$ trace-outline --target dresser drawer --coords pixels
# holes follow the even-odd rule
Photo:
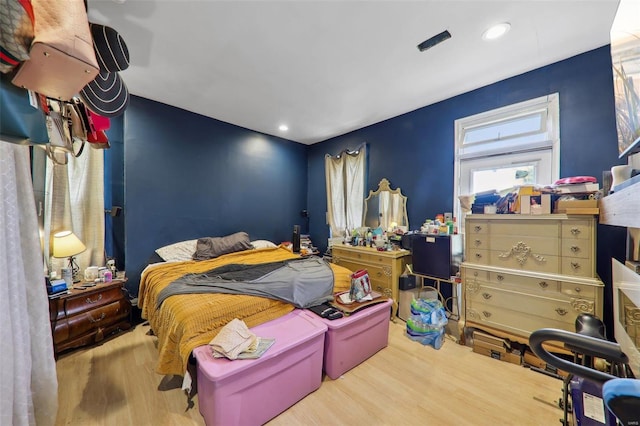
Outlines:
[[[100,327],[105,327],[109,325],[120,321],[123,319],[128,318],[130,310],[130,303],[121,297],[121,300],[84,312],[74,316],[70,316],[60,321],[54,323],[53,335],[54,343],[62,342],[76,337],[91,331]]]
[[[495,272],[491,271],[489,274],[489,279],[492,286],[504,286],[514,290],[519,290],[528,293],[539,294],[543,295],[545,294],[549,295],[560,292],[560,282],[555,280],[545,279]]]
[[[471,248],[465,255],[465,258],[467,262],[486,265],[489,264],[489,250],[483,249],[475,249]]]
[[[560,282],[561,292],[565,295],[579,298],[596,299],[601,288],[595,286],[577,283],[567,282]]]
[[[554,312],[554,316],[548,318],[544,318],[533,314],[527,309],[506,309],[478,302],[471,306],[467,305],[466,313],[467,325],[472,327],[476,326],[480,328],[484,326],[501,330],[512,333],[516,335],[528,338],[533,331],[543,328],[552,328],[561,329],[569,331],[575,331],[575,319],[578,314],[571,313],[561,316]]]
[[[479,235],[484,235],[488,234],[489,230],[489,226],[487,221],[481,220],[473,220],[467,217],[466,231],[469,236],[474,235],[472,236]]]
[[[490,279],[490,274],[488,271],[484,270],[468,268],[463,266],[461,269],[463,282],[466,286],[469,285],[478,285],[488,283]]]
[[[568,238],[562,240],[562,250],[561,252],[563,257],[591,258],[593,251],[593,245],[591,239],[584,239]]]
[[[370,279],[378,282],[378,284],[383,284],[387,288],[391,288],[391,267],[384,265],[380,265],[368,264],[345,259],[334,259],[332,260],[337,264],[346,268],[354,272],[358,270],[364,269],[368,272]]]
[[[527,254],[514,252],[508,253],[491,250],[489,254],[490,258],[488,264],[501,267],[518,270],[529,270],[538,272],[553,273],[558,273],[560,269],[560,258],[556,256],[532,254],[532,253]]]
[[[590,239],[593,225],[593,221],[589,220],[571,219],[573,220],[569,220],[563,221],[562,226],[562,235],[561,233],[563,239],[567,238]]]
[[[560,231],[560,223],[554,220],[533,220],[524,219],[515,221],[517,220],[492,221],[489,225],[490,233],[492,237],[492,241],[495,236],[499,235],[518,236],[514,238],[539,237],[547,237],[557,239]]]
[[[346,261],[357,262],[357,263],[364,262],[372,264],[389,264],[394,260],[381,254],[376,251],[368,251],[356,252],[344,250],[334,250],[333,254],[334,262],[337,258],[339,262],[342,260]]]
[[[519,292],[488,286],[482,286],[478,291],[470,294],[468,299],[469,307],[473,308],[476,301],[484,306],[492,306],[498,309],[504,309],[519,310],[525,306],[528,314],[534,315],[539,317],[552,319],[558,321],[567,321],[573,324],[573,322],[578,313],[583,312],[594,313],[592,308],[589,308],[591,301],[583,300],[578,301],[570,298],[558,298],[525,294]]]
[[[122,289],[118,286],[113,286],[100,292],[96,292],[80,294],[64,299],[65,307],[66,316],[72,316],[91,309],[114,302],[123,298],[123,294]]]
[[[480,249],[489,249],[489,237],[485,234],[476,234],[467,238],[467,253],[471,250]]]
[[[491,237],[490,244],[490,249],[501,252],[505,255],[523,255],[528,252],[532,255],[547,255],[558,256],[560,252],[558,237],[538,237],[526,236],[522,237],[516,236],[497,235]]]
[[[593,274],[593,265],[590,259],[576,258],[562,258],[562,274],[579,277],[591,277]]]

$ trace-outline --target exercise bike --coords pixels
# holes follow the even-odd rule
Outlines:
[[[562,405],[564,413],[563,425],[568,426],[568,412],[572,412],[573,425],[578,426],[604,425],[609,426],[640,426],[640,380],[636,380],[628,366],[628,358],[621,350],[619,345],[604,338],[604,327],[599,319],[590,315],[580,315],[576,321],[576,332],[549,328],[537,330],[530,335],[529,343],[534,354],[547,363],[570,374],[564,381]],[[572,362],[547,351],[542,344],[550,341],[563,343],[566,348],[575,354]],[[607,372],[597,370],[593,367],[596,359],[606,362]],[[569,403],[569,393],[571,396],[572,408]]]

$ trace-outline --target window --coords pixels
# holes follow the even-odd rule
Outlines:
[[[327,189],[327,218],[330,229],[330,237],[344,237],[346,232],[362,226],[364,210],[364,197],[366,173],[366,167],[367,151],[365,143],[354,151],[345,150],[336,156],[326,155],[325,160],[326,185]]]
[[[463,213],[458,202],[458,196],[477,193],[490,190],[502,191],[522,184],[550,184],[559,178],[559,95],[555,94],[538,98],[460,119],[455,121],[455,138],[456,142],[454,184],[455,211],[458,218],[463,218]]]

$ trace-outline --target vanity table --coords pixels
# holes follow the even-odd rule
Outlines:
[[[332,262],[345,267],[354,272],[358,270],[364,269],[368,272],[373,290],[393,299],[392,320],[396,315],[398,310],[399,296],[399,277],[404,272],[406,265],[411,263],[411,252],[403,249],[388,251],[378,251],[375,247],[355,246],[347,244],[335,244],[331,247],[332,253]],[[407,197],[402,194],[400,188],[392,189],[389,181],[383,177],[375,191],[370,191],[365,201],[363,220],[363,227],[373,229],[380,228],[384,231],[391,232],[395,227],[407,231],[409,226],[406,207]]]

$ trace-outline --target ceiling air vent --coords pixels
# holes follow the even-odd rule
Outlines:
[[[421,52],[426,50],[450,38],[451,38],[451,34],[446,30],[432,37],[417,45],[417,47]]]

